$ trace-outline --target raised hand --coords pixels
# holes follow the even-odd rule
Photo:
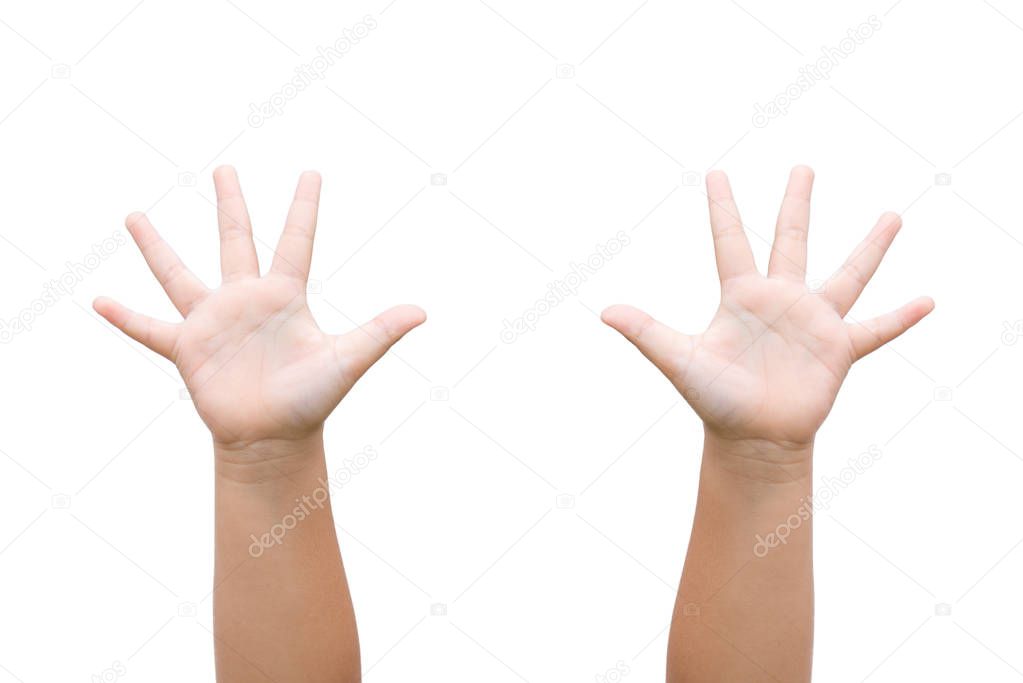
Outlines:
[[[234,168],[220,167],[214,173],[217,196],[223,282],[212,291],[187,269],[142,213],[131,214],[125,223],[157,279],[185,320],[178,323],[163,322],[135,312],[108,298],[99,298],[94,303],[95,310],[127,335],[175,363],[218,447],[238,450],[266,440],[297,441],[318,431],[327,416],[369,367],[397,340],[426,319],[422,309],[406,305],[389,309],[368,324],[338,337],[321,332],[310,312],[305,296],[317,218],[321,179],[315,171],[302,174],[269,272],[261,278],[248,214]]]
[[[934,309],[930,298],[919,298],[895,311],[861,323],[843,320],[872,276],[902,224],[896,213],[883,214],[874,229],[820,291],[810,291],[805,283],[806,249],[813,172],[808,167],[793,168],[777,222],[775,240],[766,277],[758,272],[726,175],[718,170],[707,175],[707,192],[721,291],[720,307],[706,331],[698,335],[682,334],[632,307],[619,305],[605,309],[601,318],[635,344],[672,382],[693,407],[713,435],[725,440],[763,441],[790,451],[804,451],[830,410],[842,382],[852,364],[909,329]]]

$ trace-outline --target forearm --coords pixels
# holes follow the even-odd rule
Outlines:
[[[354,614],[339,550],[331,511],[322,437],[319,433],[305,442],[269,444],[238,449],[217,448],[214,628],[218,682],[229,683],[267,680],[341,683],[360,680],[359,648]]]
[[[673,617],[669,641],[668,680],[672,683],[688,681],[781,681],[795,683],[810,681],[813,609],[810,450],[731,442],[708,435],[705,443],[694,526]]]

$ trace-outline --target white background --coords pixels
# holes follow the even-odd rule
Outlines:
[[[69,263],[80,262],[134,210],[145,210],[189,265],[212,286],[219,279],[211,168],[232,162],[241,172],[265,268],[300,170],[318,168],[325,179],[310,304],[325,330],[344,331],[393,303],[416,302],[431,316],[353,390],[327,424],[331,470],[368,445],[381,456],[334,496],[339,535],[357,609],[367,681],[591,681],[622,661],[635,681],[662,680],[668,624],[692,520],[701,438],[699,423],[665,379],[596,315],[606,304],[632,302],[687,332],[703,329],[718,296],[701,176],[712,166],[727,169],[762,266],[788,169],[803,162],[817,169],[809,278],[825,279],[886,209],[903,212],[906,225],[852,317],[877,315],[923,293],[934,297],[938,308],[918,329],[855,366],[817,442],[816,477],[837,477],[849,459],[876,445],[883,457],[846,487],[816,519],[817,681],[1014,681],[1022,678],[1023,516],[1019,378],[1023,372],[1021,187],[1023,11],[1009,2],[667,2],[371,1],[367,2],[40,2],[0,8],[0,318],[16,318]],[[177,316],[129,241],[0,349],[0,682],[87,681],[120,661],[125,681],[211,681],[212,478],[209,439],[171,365],[117,334],[89,308],[99,293],[170,320]],[[621,229],[631,244],[511,345],[499,340],[503,320],[523,315],[558,280]],[[248,113],[367,14],[378,26],[319,80],[256,129]],[[753,126],[752,115],[872,14],[882,26],[764,128]]]

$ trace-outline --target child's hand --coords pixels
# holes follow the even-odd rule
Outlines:
[[[321,182],[315,171],[302,174],[270,271],[261,278],[247,210],[234,169],[222,166],[214,172],[218,201],[223,281],[219,289],[209,290],[182,263],[142,214],[132,214],[125,222],[155,276],[185,319],[175,325],[138,314],[107,298],[96,299],[95,310],[129,336],[176,363],[198,411],[221,449],[240,450],[265,442],[295,442],[318,432],[328,415],[362,375],[398,339],[425,320],[425,314],[414,306],[401,306],[390,309],[365,326],[338,337],[320,331],[307,306],[305,292],[311,258]]]
[[[900,309],[863,323],[842,321],[863,290],[902,224],[897,214],[885,213],[867,238],[819,293],[810,292],[805,284],[806,246],[813,172],[806,166],[793,169],[778,220],[767,277],[758,272],[725,174],[713,171],[707,178],[711,222],[721,286],[721,303],[707,331],[694,337],[679,333],[630,306],[614,306],[604,311],[602,319],[629,339],[670,379],[703,420],[709,433],[725,441],[769,444],[791,452],[805,452],[828,413],[851,364],[908,330],[934,308],[929,298],[919,298]]]

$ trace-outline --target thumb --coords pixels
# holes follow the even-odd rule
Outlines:
[[[684,348],[687,337],[640,310],[628,305],[614,305],[604,310],[601,315],[602,321],[619,332],[632,343],[656,366],[670,379],[674,381],[678,373],[681,357],[680,351]]]
[[[426,313],[415,305],[399,305],[385,311],[369,322],[346,334],[335,337],[335,342],[338,354],[344,364],[344,371],[354,383],[399,340],[408,332],[426,320]]]

